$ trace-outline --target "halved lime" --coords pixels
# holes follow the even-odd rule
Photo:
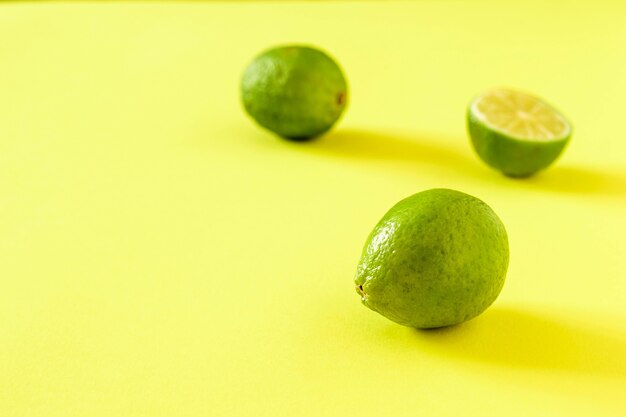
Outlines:
[[[472,100],[468,108],[467,119],[468,130],[474,147],[479,156],[490,166],[511,177],[527,177],[549,166],[561,153],[569,141],[572,130],[571,125],[563,115],[540,98],[521,92],[508,89],[495,89],[482,94]]]

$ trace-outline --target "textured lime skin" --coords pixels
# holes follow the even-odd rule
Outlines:
[[[434,328],[457,324],[477,316],[493,303],[503,286],[509,261],[509,251],[507,234],[501,221],[489,206],[475,197],[450,189],[432,189],[411,196],[399,202],[386,213],[371,233],[365,245],[355,278],[356,290],[365,306],[400,324],[417,328]]]
[[[569,135],[559,140],[549,141],[533,141],[517,139],[488,127],[471,113],[468,108],[467,117],[467,126],[469,135],[474,148],[480,158],[490,166],[511,177],[528,177],[552,164],[562,152],[568,143],[571,136],[571,129]]]
[[[255,58],[245,70],[241,82],[241,98],[245,109],[258,124],[285,138],[293,140],[306,140],[320,135],[329,130],[339,118],[346,107],[347,99],[347,84],[341,69],[333,59],[320,50],[305,46],[292,45],[274,48],[266,51]]]

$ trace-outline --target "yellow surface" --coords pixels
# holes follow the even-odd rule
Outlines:
[[[622,2],[526,2],[515,6],[496,1],[421,1],[417,2],[335,3],[4,3],[0,5],[0,409],[1,417],[134,416],[318,417],[443,416],[626,416],[626,109],[626,5]],[[351,281],[364,239],[383,213],[400,198],[431,187],[452,187],[483,198],[501,216],[510,234],[511,264],[505,288],[491,310],[467,324],[442,331],[420,332],[396,325],[360,305]],[[350,107],[336,131],[307,145],[284,142],[257,128],[239,109],[237,79],[250,58],[264,47],[285,42],[308,42],[327,48],[343,65],[351,85]],[[554,168],[531,180],[511,181],[486,168],[471,151],[464,127],[465,105],[477,92],[506,85],[538,94],[561,109],[575,123],[572,144]]]

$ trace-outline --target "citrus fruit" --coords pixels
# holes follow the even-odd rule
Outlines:
[[[503,286],[509,261],[509,251],[507,234],[501,221],[489,206],[477,198],[458,191],[447,189],[431,189],[411,196],[399,202],[388,211],[374,228],[365,244],[355,277],[356,290],[365,306],[400,324],[417,328],[434,328],[457,324],[477,316],[493,303]]]
[[[347,84],[342,71],[336,62],[325,52],[308,46],[291,45],[272,48],[258,55],[246,68],[241,80],[241,97],[245,110],[260,125],[287,139],[296,140],[306,140],[320,135],[329,130],[338,119],[346,107],[347,99]]]
[[[571,125],[563,115],[542,100],[529,94],[508,89],[495,89],[478,96],[469,104],[467,114],[467,126],[474,148],[483,161],[492,167],[511,177],[528,177],[549,166],[561,153],[569,141],[572,130]]]

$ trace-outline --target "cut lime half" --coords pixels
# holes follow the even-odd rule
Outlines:
[[[467,115],[468,130],[474,147],[479,156],[489,165],[509,176],[518,177],[527,177],[548,166],[560,155],[570,138],[572,130],[571,125],[564,116],[544,101],[534,96],[521,92],[508,89],[495,89],[479,95],[470,103]]]

